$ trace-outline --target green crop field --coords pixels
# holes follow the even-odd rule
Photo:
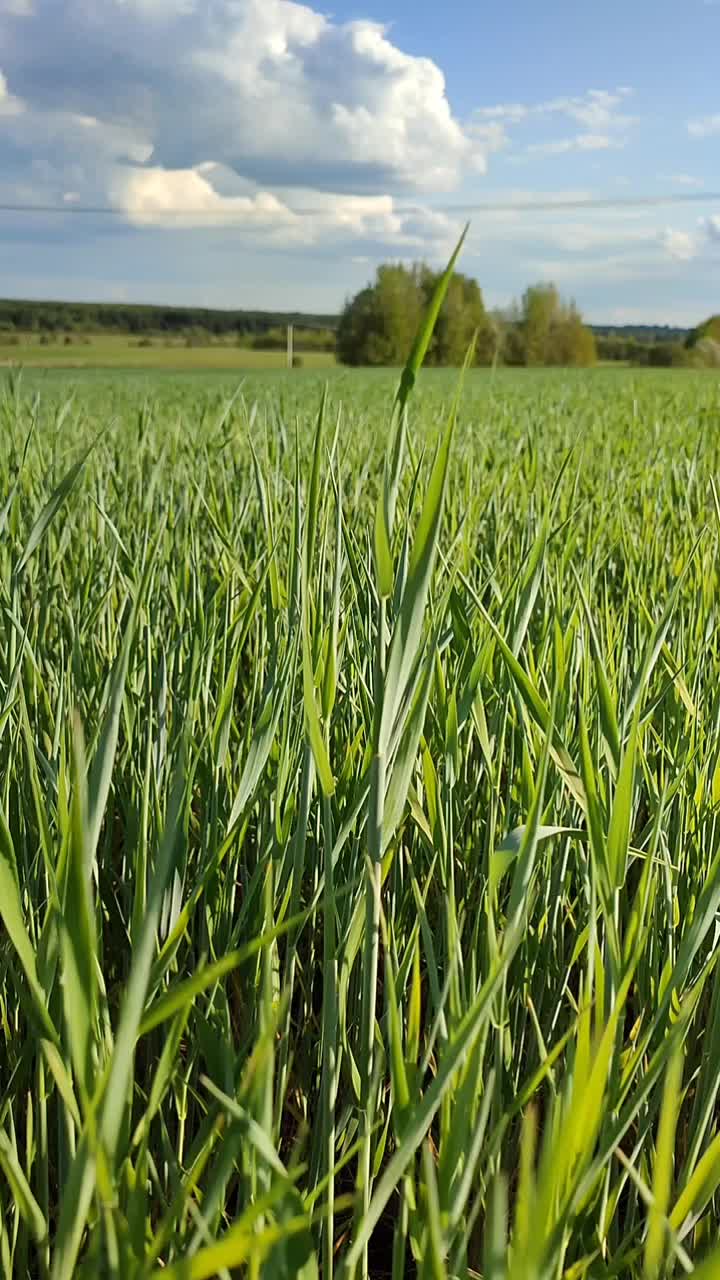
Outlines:
[[[393,406],[398,374],[331,372],[233,374],[46,371],[0,373],[0,1268],[3,1278],[198,1280],[203,1277],[481,1277],[485,1280],[568,1280],[720,1274],[720,646],[718,631],[720,376],[600,370],[568,372],[422,373]]]
[[[37,335],[20,335],[14,342],[0,332],[0,367],[95,369],[206,370],[274,370],[286,367],[287,357],[285,351],[258,351],[226,342],[211,343],[208,339],[189,346],[184,338],[140,340],[126,335],[74,335],[67,345],[61,336],[54,342],[41,342]],[[323,352],[301,352],[299,357],[303,366],[313,369],[330,369],[335,363],[334,354]]]

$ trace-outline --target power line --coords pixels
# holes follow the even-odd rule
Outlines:
[[[550,199],[504,203],[496,202],[487,202],[475,205],[459,205],[446,206],[447,211],[452,210],[459,213],[483,212],[502,213],[532,211],[554,212],[559,210],[606,209],[616,209],[650,207],[702,202],[713,203],[720,201],[720,192],[681,192],[655,196],[573,198],[566,200],[554,200]]]
[[[419,204],[393,203],[392,213],[410,213],[432,212],[469,216],[481,216],[489,214],[510,214],[593,210],[616,210],[689,204],[720,202],[720,192],[691,191],[642,196],[614,197],[582,197],[566,199],[536,199],[524,201],[491,201],[472,203]],[[127,209],[106,205],[52,204],[0,202],[0,213],[12,214],[62,216],[68,215],[97,216],[118,218],[131,216]],[[175,207],[135,211],[135,218],[187,218],[241,222],[255,219],[258,210],[243,211],[230,209],[212,210],[204,208]],[[321,217],[332,213],[331,206],[287,208],[289,215],[300,217]],[[357,213],[372,216],[373,210],[358,208]]]

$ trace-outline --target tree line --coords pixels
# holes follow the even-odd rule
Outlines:
[[[129,335],[147,345],[154,339],[198,345],[233,342],[242,347],[281,351],[287,343],[287,324],[295,326],[295,350],[334,352],[347,364],[399,364],[403,362],[438,276],[428,267],[387,264],[379,268],[374,281],[347,303],[341,315],[235,310],[132,304],[0,300],[0,343],[18,343],[31,333],[41,342],[83,342],[89,334]],[[658,367],[694,367],[720,364],[720,317],[714,316],[692,331],[665,325],[587,326],[573,304],[562,300],[553,285],[538,284],[527,290],[520,301],[504,312],[486,310],[478,281],[458,273],[453,279],[429,352],[429,364],[461,364],[473,335],[477,332],[476,360],[478,364],[504,363],[510,365],[620,363]]]
[[[332,345],[337,316],[326,314],[281,313],[256,310],[227,310],[153,305],[46,301],[0,300],[0,333],[97,333],[159,336],[206,334],[216,337],[263,337],[282,331],[284,335],[288,324],[293,324],[307,331],[324,331],[324,339]]]
[[[720,367],[720,316],[714,316],[691,331],[667,328],[658,330],[647,328],[645,339],[633,334],[617,333],[610,330],[597,337],[598,357],[604,361],[614,361],[658,368],[681,368]]]
[[[506,314],[486,310],[479,282],[458,272],[452,277],[426,359],[428,365],[461,365],[474,337],[476,365],[499,363],[511,365],[593,365],[597,357],[595,339],[574,303],[563,300],[553,284],[539,284],[527,289],[520,302]],[[432,297],[439,275],[422,262],[409,267],[402,264],[384,264],[378,268],[375,280],[346,303],[337,327],[337,355],[347,365],[398,365],[405,362],[422,315]]]

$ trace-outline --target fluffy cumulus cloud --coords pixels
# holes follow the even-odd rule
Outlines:
[[[310,6],[287,0],[67,0],[0,0],[0,193],[5,199],[41,204],[110,205],[136,226],[241,225],[252,236],[299,245],[341,236],[443,252],[456,230],[455,222],[422,206],[423,197],[456,188],[467,174],[485,172],[488,157],[505,145],[504,128],[489,121],[459,122],[451,109],[442,72],[432,60],[404,53],[381,25],[370,21],[336,22]]]
[[[400,206],[392,195],[343,194],[298,188],[268,192],[224,166],[209,162],[188,170],[168,170],[153,166],[117,166],[111,180],[111,196],[114,204],[132,225],[145,228],[172,227],[178,229],[219,228],[241,224],[246,244],[254,239],[267,246],[291,250],[321,244],[327,247],[347,239],[363,240],[380,245],[391,241],[396,248],[420,251],[432,245],[442,254],[457,240],[459,225],[455,219],[423,207]]]
[[[93,120],[100,162],[137,160],[138,151],[151,155],[154,168],[184,174],[210,162],[225,166],[261,186],[308,184],[319,190],[365,193],[379,189],[409,192],[452,188],[464,172],[483,167],[498,138],[466,130],[451,112],[442,71],[430,59],[410,56],[394,45],[383,27],[371,22],[335,23],[310,7],[287,0],[119,0],[7,0],[0,0],[5,19],[0,27],[0,64],[8,81],[0,84],[0,103],[11,92],[25,102],[32,119],[44,123],[60,114]],[[10,141],[23,146],[22,135]]]
[[[118,167],[113,176],[111,190],[115,205],[126,213],[129,220],[137,225],[164,225],[170,218],[178,228],[207,225],[239,217],[246,223],[268,227],[288,226],[293,220],[293,214],[276,196],[268,192],[251,190],[244,194],[222,194],[213,184],[217,166],[210,164],[187,170],[167,170],[157,167]]]

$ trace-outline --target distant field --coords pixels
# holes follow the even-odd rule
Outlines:
[[[9,343],[0,334],[0,365],[20,364],[25,367],[54,368],[204,369],[215,370],[278,369],[286,367],[286,356],[284,351],[254,351],[239,346],[222,344],[187,346],[183,340],[151,339],[151,345],[139,345],[139,339],[123,335],[89,335],[87,339],[73,338],[72,344],[65,345],[62,337],[56,342],[41,344],[37,337],[24,336],[17,345]],[[304,368],[330,368],[336,363],[332,352],[299,353]]]

